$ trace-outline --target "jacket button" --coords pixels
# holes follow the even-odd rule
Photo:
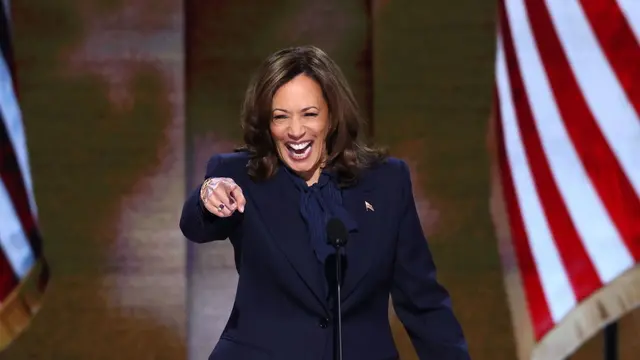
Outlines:
[[[325,318],[324,318],[319,321],[318,326],[323,329],[327,328],[329,321],[329,319]]]

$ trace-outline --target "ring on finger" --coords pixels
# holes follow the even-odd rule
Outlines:
[[[225,207],[225,206],[224,204],[220,204],[218,207],[218,208],[219,211],[223,211]]]

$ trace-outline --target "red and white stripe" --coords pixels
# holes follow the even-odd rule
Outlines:
[[[0,51],[0,307],[7,296],[14,290],[33,267],[36,260],[36,254],[34,250],[34,242],[39,241],[35,232],[36,208],[34,199],[25,137],[20,110],[13,86],[13,78],[9,63],[10,55]],[[10,49],[7,33],[3,33],[0,40],[4,42],[0,48],[5,50]],[[0,17],[0,21],[6,21],[5,16]],[[2,15],[6,8],[2,8]]]
[[[638,263],[640,258],[640,44],[640,0],[501,0],[499,8],[499,28],[496,63],[496,106],[498,110],[499,158],[513,241],[536,339],[540,339],[584,299]]]

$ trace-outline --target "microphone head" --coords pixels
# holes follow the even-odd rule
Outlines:
[[[348,231],[345,226],[343,222],[339,219],[334,217],[329,220],[326,227],[327,239],[327,243],[335,247],[341,247],[346,245],[348,238]]]

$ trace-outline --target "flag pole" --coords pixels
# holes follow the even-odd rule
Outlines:
[[[618,326],[617,322],[613,322],[605,327],[604,332],[604,360],[618,360]]]
[[[618,360],[618,325],[616,321],[612,323],[607,325],[604,330],[604,343],[603,360]],[[570,358],[569,356],[564,360],[569,360]]]

